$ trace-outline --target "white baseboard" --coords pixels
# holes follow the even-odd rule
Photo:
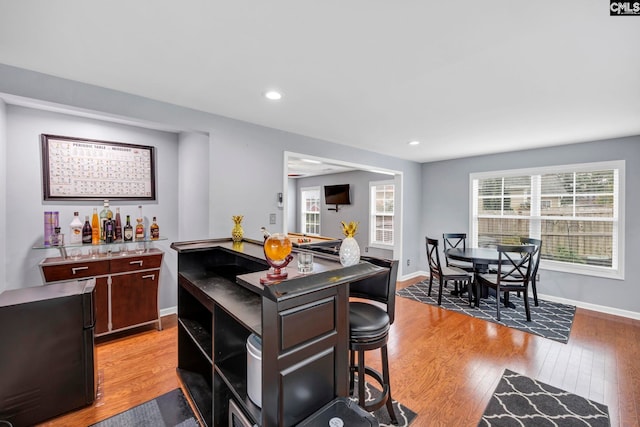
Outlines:
[[[165,308],[160,310],[160,317],[173,314],[177,314],[177,306],[172,306],[174,307]]]
[[[640,313],[621,309],[578,301],[539,293],[537,297],[548,301],[571,305],[589,310],[628,318],[638,320],[640,320]],[[401,281],[409,280],[419,276],[424,276],[428,278],[429,273],[424,271],[418,271],[397,279]],[[533,299],[532,294],[530,300],[531,302]]]

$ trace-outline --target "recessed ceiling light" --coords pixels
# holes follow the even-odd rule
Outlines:
[[[282,94],[279,92],[271,90],[271,91],[264,92],[266,93],[264,95],[267,99],[272,100],[279,100],[282,98]]]
[[[416,140],[413,140],[408,143],[408,145],[410,145],[415,146],[420,144],[420,141]]]

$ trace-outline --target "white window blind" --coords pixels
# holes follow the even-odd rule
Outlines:
[[[384,247],[393,246],[394,242],[395,184],[391,181],[383,181],[379,182],[370,182],[370,214],[371,218],[370,225],[370,244],[373,246],[380,246]]]
[[[301,218],[302,232],[305,234],[309,234],[320,235],[320,187],[301,188]]]
[[[533,169],[471,174],[472,243],[480,247],[490,247],[500,244],[517,244],[522,236],[542,239],[542,268],[619,278],[623,278],[623,220],[620,207],[623,202],[624,161],[616,161]]]

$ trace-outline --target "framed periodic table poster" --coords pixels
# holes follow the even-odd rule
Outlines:
[[[42,134],[43,184],[44,200],[156,200],[155,177],[155,147],[46,134]]]

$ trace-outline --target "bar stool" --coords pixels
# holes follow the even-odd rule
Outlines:
[[[353,392],[356,372],[358,377],[358,403],[360,407],[370,412],[386,405],[392,423],[397,425],[397,420],[392,403],[387,346],[389,329],[394,320],[396,284],[399,260],[391,260],[369,257],[361,257],[361,260],[389,269],[387,273],[358,281],[350,284],[350,297],[374,301],[384,304],[384,309],[377,304],[361,301],[353,301],[349,302],[350,344],[350,390]],[[381,396],[372,402],[365,402],[365,376],[375,379],[381,387]],[[382,369],[381,373],[366,365],[365,358],[365,351],[380,349],[381,353]],[[355,359],[357,353],[357,365]]]

